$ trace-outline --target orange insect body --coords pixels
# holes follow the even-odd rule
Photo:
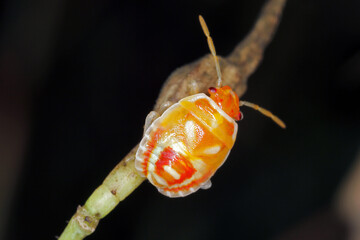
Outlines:
[[[197,190],[201,187],[206,188],[210,187],[210,178],[224,162],[235,142],[237,130],[237,123],[226,113],[210,98],[204,94],[201,93],[184,98],[165,111],[162,116],[155,120],[146,132],[140,144],[139,149],[136,155],[136,167],[141,174],[147,177],[152,184],[156,186],[161,193],[170,197],[176,197],[185,196]]]
[[[215,50],[208,30],[204,21],[200,15],[200,21],[215,60],[215,64],[219,78],[217,86],[209,88],[210,97],[202,93],[197,94],[184,98],[170,107],[146,129],[136,155],[135,166],[139,173],[150,181],[163,194],[170,197],[181,197],[186,196],[196,191],[200,188],[206,189],[211,186],[210,179],[220,166],[224,163],[234,144],[238,127],[235,120],[243,119],[239,107],[243,105],[254,108],[272,119],[281,126],[285,127],[284,123],[270,112],[254,104],[239,100],[237,94],[228,86],[221,87],[221,73]]]

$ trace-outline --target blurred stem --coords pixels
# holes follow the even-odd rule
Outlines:
[[[79,206],[74,216],[73,216],[59,239],[62,240],[80,240],[94,232],[100,220],[113,210],[117,204],[125,198],[141,184],[145,179],[138,175],[134,165],[135,155],[138,145],[131,150],[131,151],[114,169],[107,177],[101,186],[97,188],[86,202],[83,207]],[[264,50],[271,40],[280,20],[281,14],[286,0],[269,0],[263,8],[257,21],[252,30],[244,40],[240,42],[230,55],[226,58],[219,58],[223,76],[223,84],[235,89],[240,98],[244,94],[248,77],[252,74],[262,60]],[[196,84],[199,91],[206,93],[209,86],[215,85],[217,78],[212,56],[209,54],[198,60],[179,68],[172,73],[163,86],[153,109],[160,114],[166,109],[161,108],[167,102],[177,102],[181,99],[191,94],[192,87]]]

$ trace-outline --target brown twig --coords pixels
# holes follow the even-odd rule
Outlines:
[[[71,219],[68,225],[59,239],[82,239],[94,231],[100,219],[104,217],[121,201],[142,183],[145,179],[138,174],[134,166],[135,155],[137,148],[136,145],[105,179],[102,185],[98,187],[86,202],[83,207],[79,207],[77,212]],[[248,77],[252,74],[261,61],[265,49],[271,40],[280,20],[281,14],[286,0],[269,0],[264,6],[258,19],[254,27],[250,33],[242,42],[237,45],[232,53],[228,57],[224,58],[219,57],[221,68],[223,75],[223,84],[232,87],[240,97],[244,94]],[[166,102],[170,102],[174,103],[187,96],[191,95],[191,91],[196,84],[197,91],[206,93],[208,88],[215,85],[217,80],[217,76],[212,57],[210,54],[194,62],[186,65],[174,71],[167,80],[163,86],[154,108],[155,111],[161,114],[164,110],[164,106]]]
[[[281,17],[282,10],[285,4],[286,0],[269,0],[264,6],[254,27],[245,39],[238,44],[230,55],[225,58],[219,57],[223,79],[223,84],[232,87],[240,97],[246,92],[246,83],[248,78],[256,69],[262,59],[265,48],[270,42],[276,30]],[[167,80],[163,86],[154,108],[155,112],[161,110],[161,106],[167,101],[176,102],[190,94],[190,86],[196,81],[200,92],[207,93],[207,89],[211,86],[215,85],[217,77],[216,70],[214,66],[212,55],[208,54],[195,62],[186,65],[174,71]]]

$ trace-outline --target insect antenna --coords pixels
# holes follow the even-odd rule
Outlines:
[[[214,44],[207,26],[205,21],[201,15],[199,15],[199,20],[204,33],[207,38],[208,45],[212,55],[213,55],[218,78],[217,85],[217,87],[221,87],[222,85],[222,77],[220,69],[220,67]]]
[[[281,127],[284,128],[286,128],[286,126],[284,122],[276,116],[269,111],[261,107],[256,104],[241,100],[239,105],[242,106],[246,106],[254,109],[258,111],[264,115],[270,118],[277,124]]]

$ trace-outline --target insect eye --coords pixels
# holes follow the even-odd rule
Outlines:
[[[217,89],[213,87],[210,87],[209,90],[211,93],[216,93],[217,91]]]
[[[239,111],[238,119],[241,120],[243,119],[243,115],[241,111]]]

